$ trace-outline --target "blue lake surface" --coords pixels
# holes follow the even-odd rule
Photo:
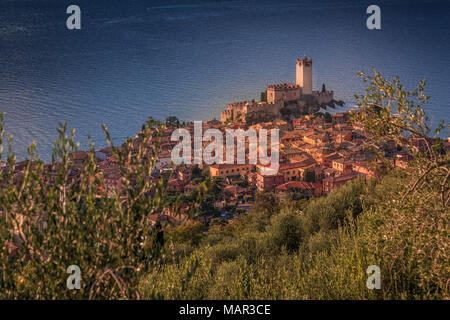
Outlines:
[[[433,97],[425,109],[434,120],[450,121],[450,69],[449,64],[450,42],[450,1],[330,1],[209,1],[142,1],[92,0],[86,1],[44,0],[36,1],[0,0],[0,110],[5,112],[7,133],[13,134],[15,152],[20,160],[26,156],[26,148],[33,140],[37,141],[39,154],[45,161],[49,159],[60,122],[67,121],[69,127],[76,129],[77,137],[83,147],[87,148],[88,134],[99,148],[106,144],[100,125],[105,122],[116,145],[135,134],[148,116],[161,119],[173,114],[182,120],[206,120],[214,117],[219,118],[228,101],[257,98],[268,84],[295,80],[295,59],[306,54],[313,58],[313,86],[319,90],[324,82],[327,88],[335,91],[335,97],[352,105],[354,93],[362,93],[365,84],[355,74],[360,70],[369,71],[374,67],[388,77],[399,75],[402,82],[409,88],[414,88],[423,77],[427,78],[427,93]],[[82,9],[82,30],[69,32],[66,27],[66,8],[76,2]],[[382,30],[367,30],[366,25],[366,7],[375,3],[381,7]]]

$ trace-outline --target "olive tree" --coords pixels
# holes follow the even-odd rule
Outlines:
[[[373,76],[369,76],[362,72],[358,74],[368,86],[364,95],[355,95],[357,102],[358,110],[352,112],[352,118],[354,122],[360,122],[364,124],[365,129],[372,141],[379,143],[388,139],[394,140],[397,144],[405,147],[414,157],[414,170],[408,171],[414,179],[403,195],[402,202],[409,195],[419,190],[426,188],[430,191],[438,188],[439,192],[435,194],[440,200],[440,204],[446,208],[449,204],[449,195],[450,160],[448,156],[442,149],[442,142],[437,138],[443,129],[448,129],[450,125],[442,121],[432,130],[432,121],[425,112],[424,105],[428,103],[431,97],[425,94],[426,79],[421,80],[417,88],[411,91],[405,90],[404,86],[400,84],[399,76],[394,77],[392,81],[388,80],[373,68]],[[385,161],[384,165],[393,166],[390,162]],[[379,160],[386,160],[383,156]]]
[[[417,88],[411,91],[405,90],[397,76],[391,82],[385,78],[375,70],[373,76],[360,75],[368,85],[365,94],[356,96],[359,109],[353,112],[353,121],[363,123],[370,142],[379,143],[392,138],[400,148],[413,155],[413,159],[406,168],[396,170],[377,187],[383,190],[378,193],[390,195],[375,206],[367,207],[363,219],[367,219],[365,226],[366,233],[365,240],[372,255],[372,263],[380,266],[383,281],[382,289],[384,298],[421,299],[441,298],[449,299],[449,278],[448,259],[450,252],[448,237],[448,225],[450,185],[450,154],[442,148],[442,140],[437,138],[443,129],[448,129],[448,124],[441,122],[433,127],[432,121],[425,113],[424,106],[431,98],[424,93],[426,81],[422,80]],[[391,161],[384,161],[385,167],[393,166]]]
[[[141,274],[150,268],[157,259],[164,240],[160,224],[152,225],[148,215],[160,212],[165,183],[161,180],[154,182],[150,177],[156,161],[162,124],[148,120],[135,140],[130,138],[118,147],[112,145],[108,132],[103,125],[107,142],[120,169],[121,188],[111,193],[106,192],[105,180],[96,160],[94,146],[91,140],[88,156],[81,168],[75,168],[71,157],[78,148],[73,130],[67,133],[66,124],[61,125],[54,147],[51,164],[46,164],[36,156],[36,142],[28,148],[28,157],[22,171],[16,170],[16,157],[12,150],[12,137],[8,136],[8,150],[5,165],[1,168],[0,185],[0,209],[3,213],[0,217],[0,299],[119,299],[140,298],[137,285]],[[67,284],[67,268],[72,265],[79,266],[81,273],[81,286],[79,290],[69,290]],[[4,142],[4,122],[1,114],[0,121],[0,157]]]

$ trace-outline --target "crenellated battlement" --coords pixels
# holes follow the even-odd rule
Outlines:
[[[330,91],[326,90],[327,91],[313,91],[313,96],[317,101],[320,104],[324,103],[328,103],[333,100],[334,100],[334,91]]]
[[[295,101],[299,105],[305,101],[313,99],[319,104],[328,103],[334,99],[334,91],[312,91],[312,59],[305,56],[296,60],[296,83],[287,82],[275,84],[271,84],[267,86],[267,102],[258,102],[246,100],[234,102],[227,104],[227,109],[221,112],[221,118],[222,122],[231,121],[245,121],[249,118],[255,119],[270,116],[278,117],[281,116],[280,111],[284,106],[284,102]]]
[[[302,87],[298,85],[293,83],[278,83],[280,84],[275,84],[269,85],[268,84],[267,89],[281,90],[292,89],[297,89]]]
[[[310,58],[308,59],[306,55],[301,59],[297,58],[296,61],[297,64],[299,65],[312,66],[312,58]]]
[[[279,84],[267,85],[267,103],[274,103],[281,100],[284,101],[290,101],[300,99],[302,93],[302,89],[299,85],[291,83],[281,83]]]

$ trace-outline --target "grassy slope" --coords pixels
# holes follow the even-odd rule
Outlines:
[[[228,227],[214,227],[198,246],[194,246],[173,242],[168,245],[166,254],[158,269],[149,274],[141,281],[140,288],[145,298],[182,299],[369,299],[392,298],[396,299],[449,298],[445,288],[448,277],[448,235],[446,229],[446,219],[448,212],[432,208],[429,203],[414,198],[405,206],[401,206],[397,201],[406,177],[389,175],[378,182],[355,181],[332,193],[329,197],[311,201],[305,205],[301,214],[292,206],[285,206],[272,215],[267,209],[254,212],[240,222],[235,229]],[[367,275],[366,270],[369,265],[381,266],[382,290],[368,290],[366,286]]]

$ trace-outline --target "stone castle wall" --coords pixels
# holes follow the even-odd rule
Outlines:
[[[274,103],[258,103],[254,101],[242,101],[228,104],[227,109],[221,112],[221,122],[232,121],[236,121],[238,120],[245,121],[249,118],[253,118],[259,115],[272,117],[274,116],[276,117],[280,115],[280,110],[284,105],[284,101],[280,100]]]
[[[298,85],[290,83],[284,83],[280,84],[270,85],[267,88],[267,103],[274,103],[279,100],[288,101],[298,100],[302,94],[302,88]]]
[[[267,86],[267,102],[262,103],[258,103],[254,101],[240,101],[231,103],[227,105],[227,109],[221,112],[221,122],[232,121],[254,121],[255,119],[276,118],[281,116],[280,111],[284,106],[286,102],[290,102],[297,101],[296,105],[305,112],[310,112],[304,108],[310,107],[314,110],[319,109],[321,104],[327,104],[334,100],[334,91],[312,91],[312,59],[308,59],[306,56],[301,59],[296,59],[296,83],[282,83]]]
[[[318,91],[313,91],[313,97],[317,100],[318,104],[328,103],[334,100],[334,92],[332,91],[328,91],[328,90],[324,92]]]

